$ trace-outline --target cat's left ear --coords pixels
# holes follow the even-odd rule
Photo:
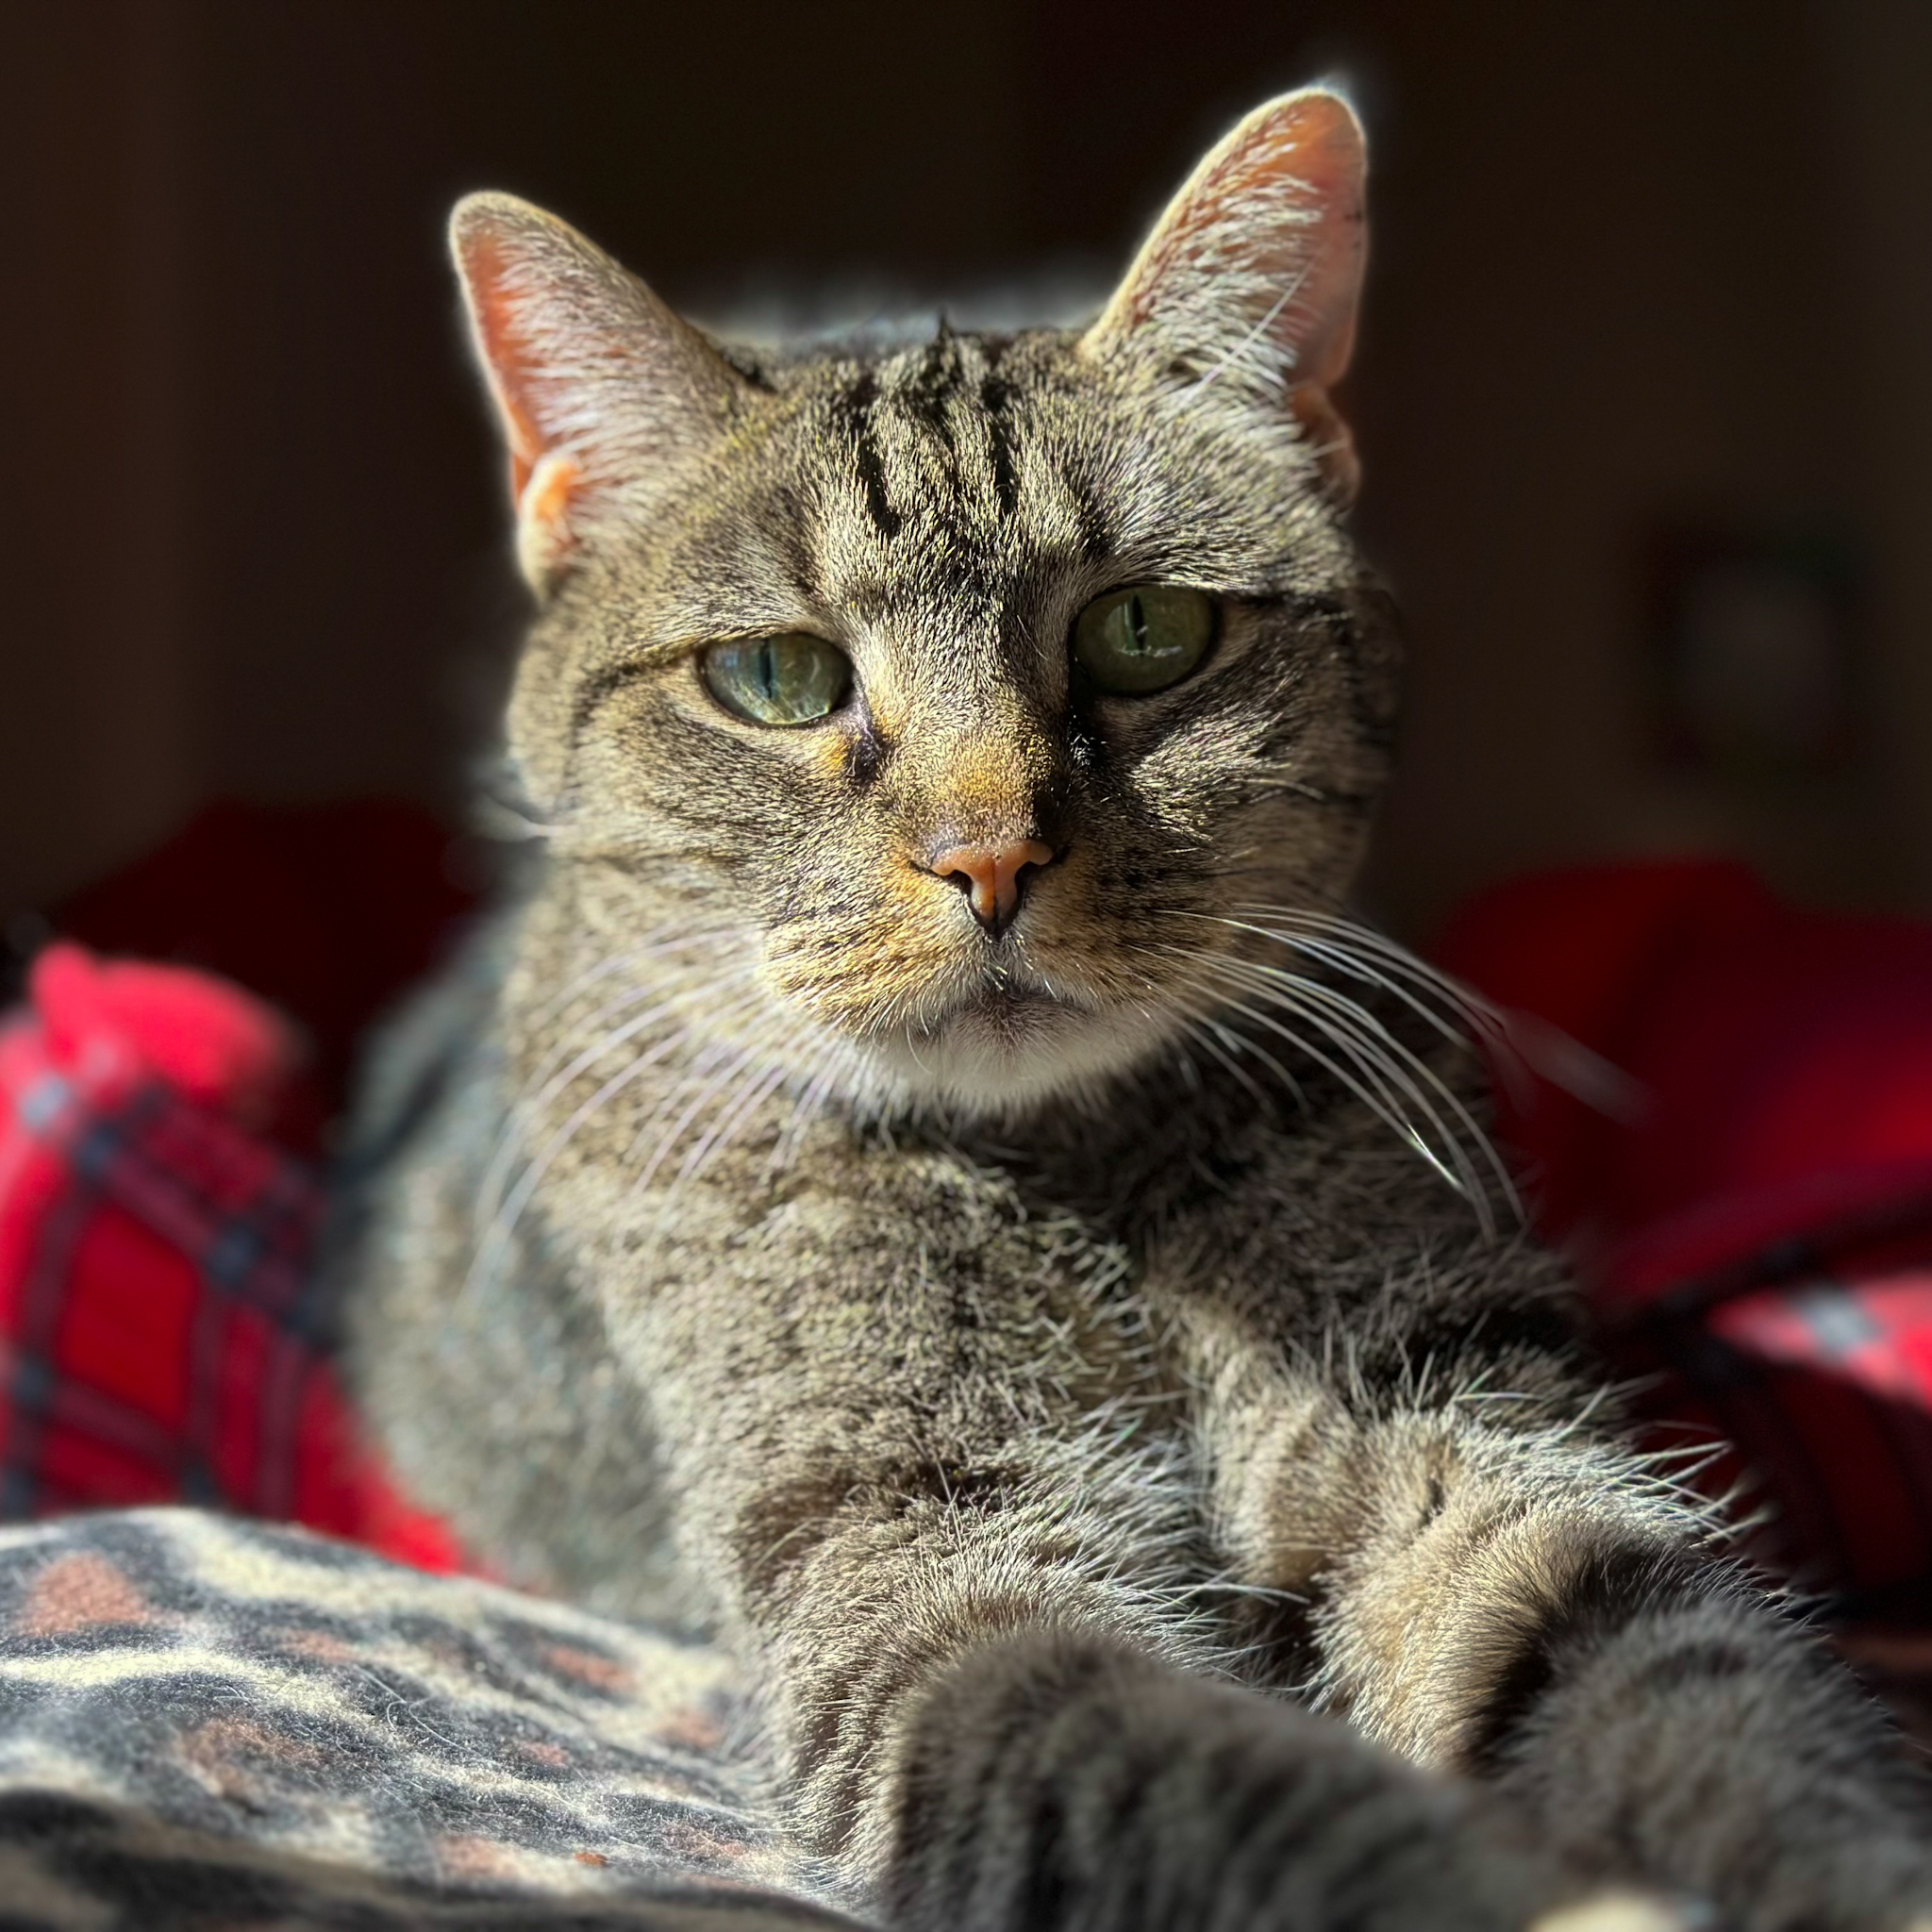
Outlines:
[[[1183,383],[1226,386],[1264,409],[1288,409],[1301,422],[1331,491],[1352,497],[1357,474],[1352,441],[1329,397],[1351,359],[1366,254],[1365,153],[1361,125],[1344,100],[1324,88],[1282,95],[1250,113],[1204,159],[1166,210],[1109,304],[1083,341],[1083,352],[1099,357],[1145,356]]]

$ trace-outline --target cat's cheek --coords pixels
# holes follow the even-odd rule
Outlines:
[[[828,795],[849,784],[858,748],[856,735],[835,729],[824,729],[810,734],[808,766],[814,780]]]

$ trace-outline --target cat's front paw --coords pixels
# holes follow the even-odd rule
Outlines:
[[[1102,1641],[1042,1633],[986,1645],[942,1675],[915,1716],[903,1760],[898,1841],[887,1884],[888,1915],[898,1932],[1320,1932],[1367,1924],[1383,1932],[1699,1932],[1694,1921],[1629,1892],[1581,1897],[1574,1878],[1535,1850],[1474,1790],[1426,1777],[1335,1723],[1252,1692],[1177,1673]]]

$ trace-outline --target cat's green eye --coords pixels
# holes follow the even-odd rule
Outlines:
[[[1218,612],[1213,599],[1198,590],[1180,586],[1141,585],[1110,592],[1091,602],[1079,613],[1074,629],[1074,657],[1103,691],[1125,695],[1158,691],[1179,681],[1198,666],[1214,639]]]
[[[794,632],[709,645],[700,659],[700,672],[709,691],[726,709],[752,722],[775,726],[799,726],[822,720],[845,704],[852,685],[852,666],[845,655],[828,641],[808,633]]]

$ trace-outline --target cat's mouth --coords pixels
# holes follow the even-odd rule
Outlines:
[[[963,1033],[1021,1043],[1039,1035],[1042,1028],[1059,1028],[1088,1008],[1047,987],[1003,978],[990,981],[952,1000],[937,1018],[918,1029],[933,1038]]]
[[[1023,967],[1007,967],[948,989],[944,996],[888,1039],[874,1041],[874,1049],[902,1083],[915,1092],[977,1112],[1003,1113],[1031,1106],[1119,1070],[1141,1045],[1084,990]]]

